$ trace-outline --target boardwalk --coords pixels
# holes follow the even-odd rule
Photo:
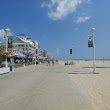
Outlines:
[[[44,64],[45,65],[33,65],[25,67],[16,68],[15,70],[16,72],[0,75],[0,110],[96,110],[92,107],[94,106],[89,102],[87,98],[82,92],[79,88],[77,88],[76,84],[70,80],[69,81],[68,73],[71,72],[80,70],[82,71],[86,71],[83,69],[77,68],[73,66],[63,66],[56,64],[58,65],[52,66],[48,66]]]

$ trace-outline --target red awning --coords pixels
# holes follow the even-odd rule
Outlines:
[[[14,55],[15,54],[11,51],[8,51],[9,56],[10,55]],[[1,54],[6,54],[6,50],[1,50]]]

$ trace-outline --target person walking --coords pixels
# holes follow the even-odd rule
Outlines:
[[[48,64],[47,67],[49,65],[50,67],[50,59],[48,58],[47,60]]]
[[[52,64],[54,67],[54,58],[52,58]]]

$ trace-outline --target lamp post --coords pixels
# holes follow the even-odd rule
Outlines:
[[[72,48],[72,64],[74,64],[73,61],[73,45]]]
[[[95,47],[94,36],[95,28],[93,28],[91,29],[93,41],[93,58],[94,56],[93,63],[93,73],[94,73],[96,68],[95,61]]]
[[[34,53],[35,58],[35,62],[34,62],[36,66],[36,44],[35,46],[35,55]]]
[[[11,29],[8,28],[4,29],[6,41],[6,67],[8,67],[7,58],[7,54],[8,50],[7,52],[8,42],[8,33],[11,31],[9,30]]]
[[[36,64],[36,53],[35,55],[35,66]]]

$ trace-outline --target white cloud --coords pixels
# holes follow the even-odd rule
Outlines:
[[[41,5],[41,7],[43,7],[47,6],[49,8],[48,17],[54,20],[55,20],[63,19],[65,17],[69,14],[75,12],[77,7],[82,3],[88,3],[92,0],[51,0],[49,4],[47,4],[43,2]]]
[[[81,3],[81,0],[52,0],[51,7],[50,9],[52,10],[48,13],[49,18],[53,19],[54,20],[62,19],[63,18],[68,15],[68,14],[76,11],[76,7]],[[56,5],[56,7],[54,11],[53,9],[55,5]]]
[[[78,31],[79,29],[80,28],[75,28],[74,31]]]
[[[45,7],[45,2],[42,2],[41,7],[41,8]]]
[[[85,0],[85,3],[87,3],[91,4],[93,2],[90,0]]]
[[[3,28],[2,30],[1,28],[0,33],[0,42],[4,42],[5,38],[4,38],[6,34]],[[6,35],[11,36],[12,34],[10,29],[8,28],[7,28],[10,32]]]
[[[0,30],[0,38],[4,37],[5,36],[5,32],[2,28],[2,30]]]
[[[90,18],[91,17],[87,16],[85,17],[77,17],[79,18],[75,21],[78,23],[80,23],[88,21]]]
[[[56,48],[55,52],[58,54],[59,54],[59,48]]]
[[[5,33],[4,30],[0,30],[0,42],[4,42],[5,38],[4,40]]]

